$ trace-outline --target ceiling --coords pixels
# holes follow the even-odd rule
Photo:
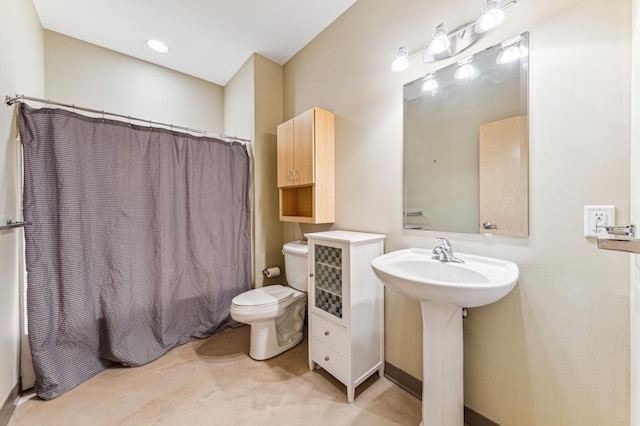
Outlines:
[[[183,0],[179,2],[174,0],[32,0],[44,28],[224,86],[253,53],[257,53],[279,64],[284,64],[351,6],[357,0]],[[148,39],[160,39],[170,46],[170,53],[162,54],[150,50],[144,42]]]

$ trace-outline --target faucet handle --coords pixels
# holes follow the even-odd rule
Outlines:
[[[451,251],[452,249],[451,243],[445,238],[439,237],[435,240],[438,241],[440,246],[445,250],[447,251]]]

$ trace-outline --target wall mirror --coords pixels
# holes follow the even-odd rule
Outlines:
[[[403,159],[404,163],[404,228],[466,233],[483,233],[523,237],[528,236],[528,33],[524,33],[404,85]]]

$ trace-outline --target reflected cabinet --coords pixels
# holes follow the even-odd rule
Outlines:
[[[349,402],[353,402],[356,387],[377,371],[382,378],[384,374],[384,318],[383,314],[384,296],[383,285],[374,272],[371,266],[372,259],[383,254],[384,235],[345,231],[330,231],[307,234],[309,249],[310,290],[309,295],[309,369],[323,368],[345,385]]]

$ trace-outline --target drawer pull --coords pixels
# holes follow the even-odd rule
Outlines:
[[[325,336],[329,336],[330,333],[327,329],[324,333]]]
[[[325,356],[324,359],[326,362],[329,361],[330,357],[329,356]]]

